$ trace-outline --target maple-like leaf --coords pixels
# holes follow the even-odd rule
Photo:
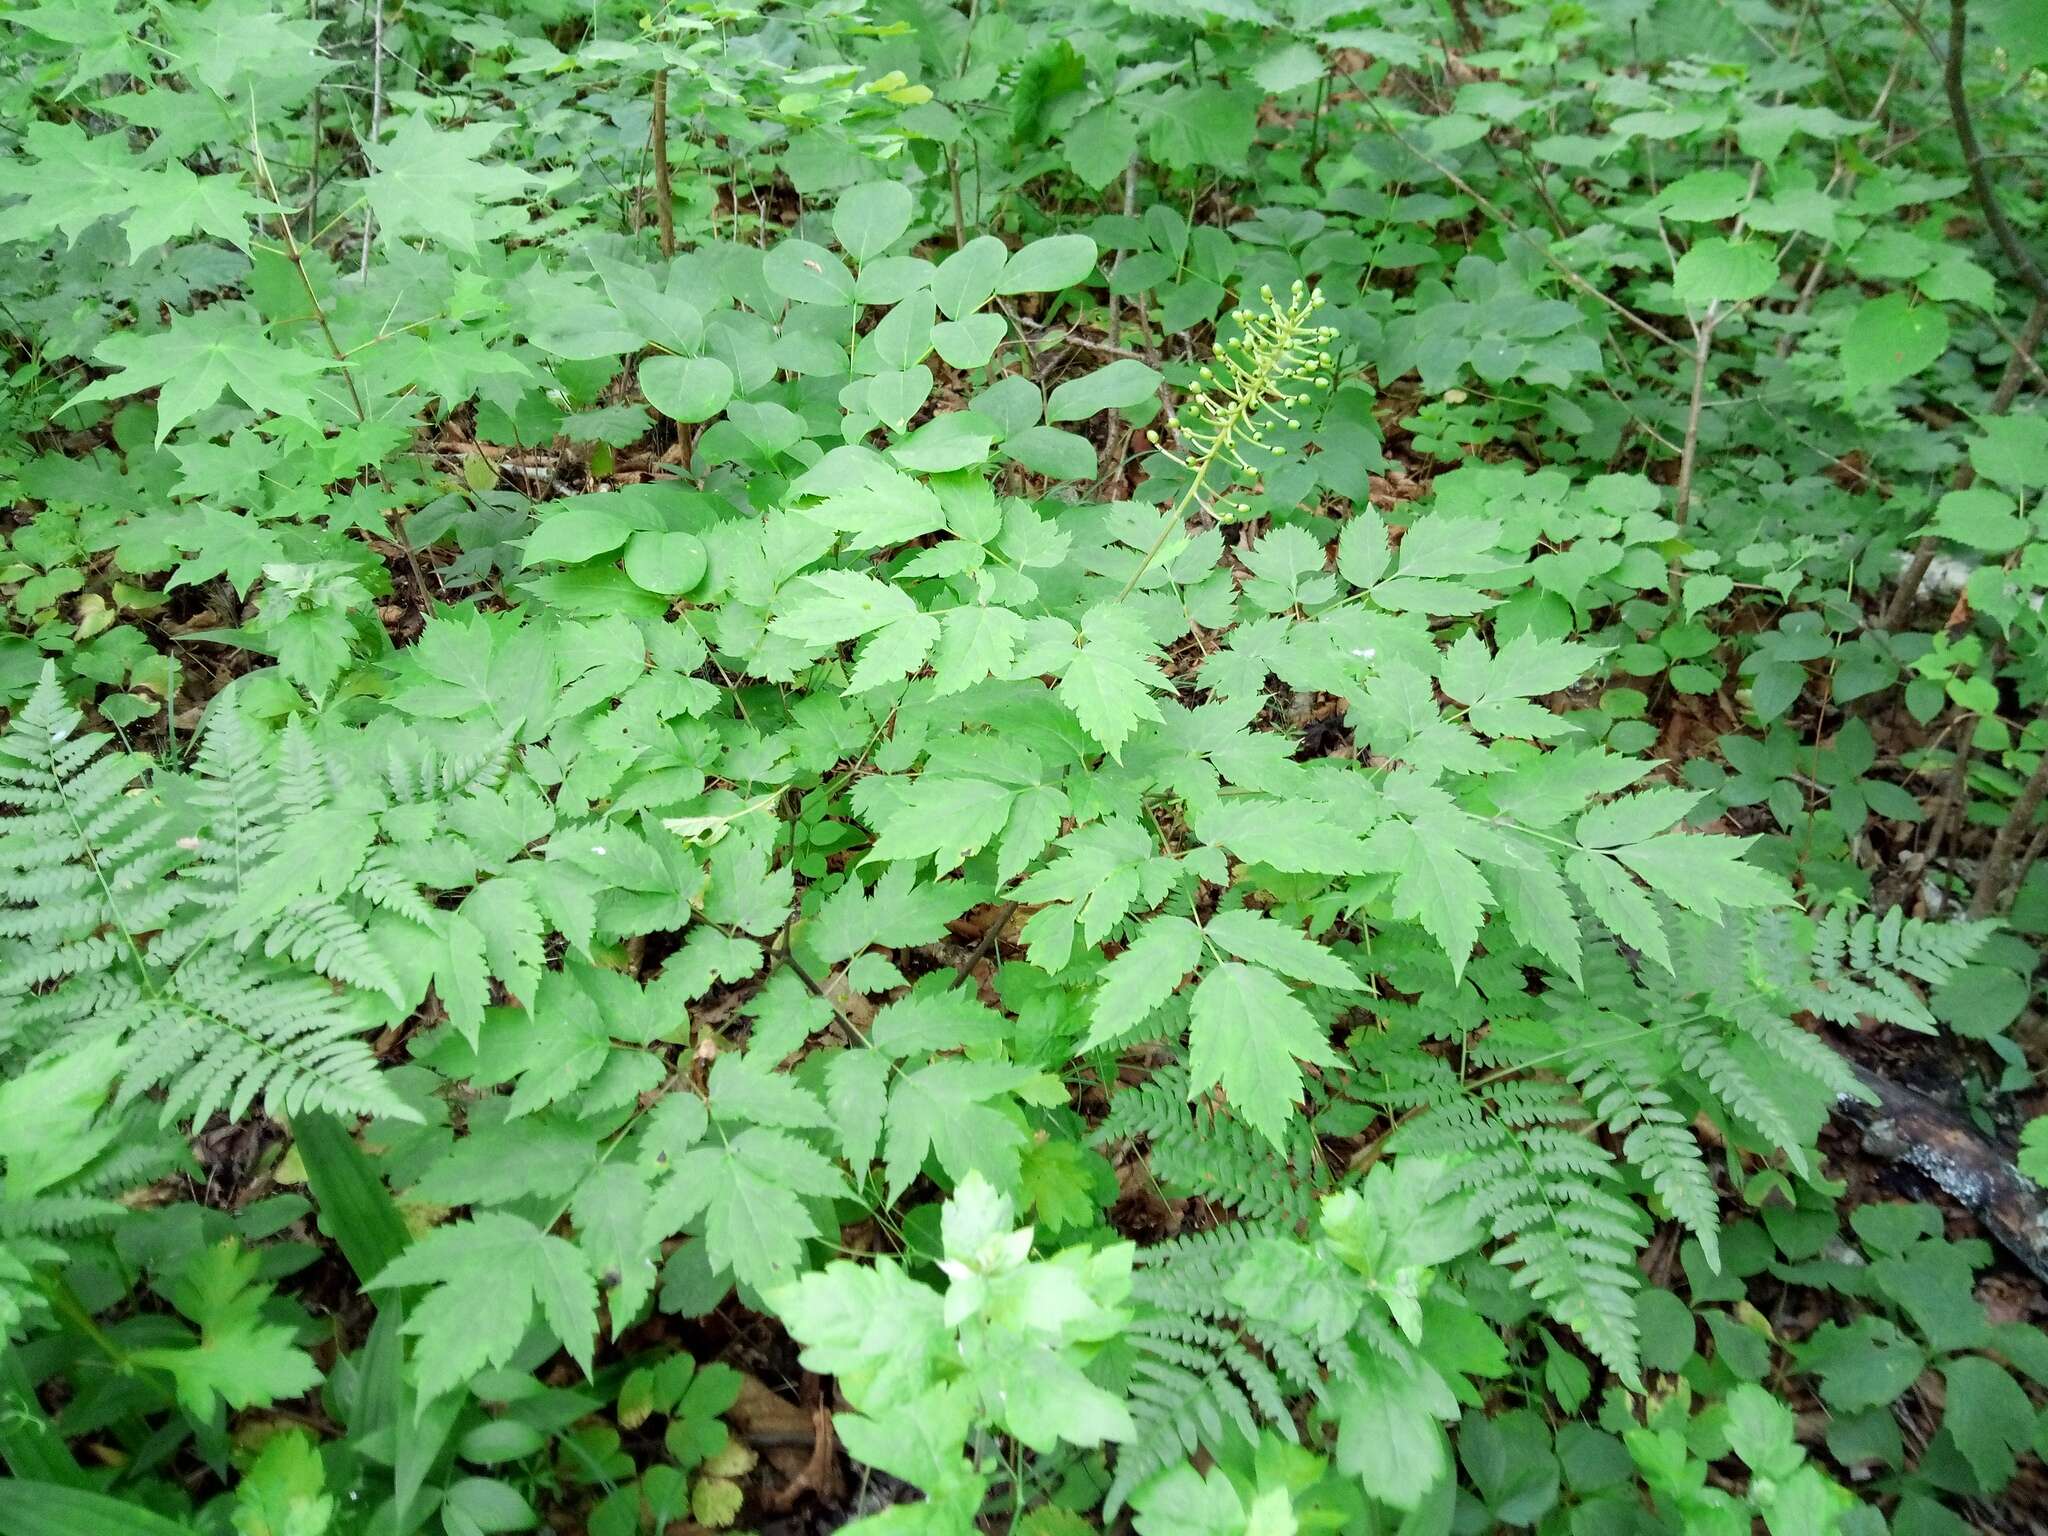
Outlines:
[[[173,428],[213,405],[230,389],[249,408],[314,422],[311,398],[300,385],[336,365],[333,360],[270,341],[255,311],[245,303],[220,303],[188,316],[174,316],[168,328],[154,333],[121,332],[107,338],[93,355],[121,370],[84,387],[66,405],[88,400],[116,398],[158,388],[156,444],[160,446]]]
[[[376,216],[380,234],[389,242],[413,235],[437,240],[471,254],[477,249],[476,209],[517,198],[532,181],[527,172],[481,159],[503,130],[503,124],[471,124],[453,129],[437,129],[418,114],[401,118],[387,141],[363,146],[374,172],[365,185],[365,194]]]

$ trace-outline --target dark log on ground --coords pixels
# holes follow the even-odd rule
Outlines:
[[[1837,1110],[1860,1128],[1864,1150],[1872,1155],[1911,1167],[1976,1216],[1990,1235],[2043,1283],[2048,1285],[2048,1193],[2019,1172],[2002,1149],[1937,1101],[1852,1063],[1857,1078],[1878,1101],[1874,1104],[1844,1097]]]

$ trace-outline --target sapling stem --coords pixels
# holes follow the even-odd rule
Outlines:
[[[1967,915],[1973,920],[1989,917],[2000,908],[2016,850],[2031,833],[2033,819],[2048,794],[2048,750],[2044,750],[1997,832],[1972,896]]]

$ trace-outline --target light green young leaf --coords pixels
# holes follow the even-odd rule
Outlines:
[[[1235,957],[1271,968],[1286,977],[1337,990],[1350,991],[1363,990],[1363,984],[1351,967],[1322,945],[1315,943],[1298,929],[1248,908],[1239,908],[1215,913],[1203,931],[1209,941]]]
[[[1326,1034],[1297,995],[1280,979],[1262,967],[1227,961],[1211,970],[1197,987],[1190,1006],[1189,1087],[1192,1096],[1220,1083],[1236,1115],[1277,1147],[1282,1146],[1286,1125],[1302,1095],[1302,1075],[1297,1060],[1333,1068],[1337,1063]]]
[[[131,331],[118,332],[101,343],[94,356],[120,370],[81,389],[68,403],[126,396],[154,388],[158,390],[156,443],[160,446],[173,428],[214,404],[228,390],[251,409],[312,423],[315,419],[309,394],[300,386],[335,366],[333,360],[269,341],[251,305],[223,301],[189,315],[174,315],[168,329],[147,334]]]
[[[470,254],[477,249],[476,210],[521,196],[532,179],[516,167],[481,159],[505,129],[503,124],[474,123],[451,129],[435,128],[423,115],[409,114],[399,119],[388,141],[362,146],[374,172],[364,186],[381,238],[388,243],[414,236],[438,240]]]
[[[1127,1039],[1169,998],[1202,955],[1202,930],[1182,917],[1158,916],[1144,925],[1134,940],[1105,967],[1093,1004],[1089,1029],[1078,1050],[1084,1054]]]

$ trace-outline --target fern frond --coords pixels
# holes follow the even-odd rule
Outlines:
[[[1880,918],[1868,911],[1851,922],[1842,908],[1824,915],[1816,925],[1811,954],[1804,964],[1786,964],[1788,920],[1780,918],[1773,927],[1760,927],[1758,949],[1763,982],[1793,999],[1797,1006],[1835,1023],[1854,1027],[1867,1018],[1927,1033],[1935,1032],[1939,1024],[1909,977],[1931,988],[1944,984],[1973,957],[1997,926],[1991,922],[1934,922],[1909,918],[1896,906]]]
[[[175,971],[146,1028],[134,1040],[119,1103],[154,1085],[166,1088],[163,1117],[203,1120],[222,1108],[237,1118],[260,1098],[272,1114],[294,1114],[310,1110],[414,1117],[413,1112],[381,1083],[377,1061],[360,1037],[368,1021],[322,980],[285,973],[263,974],[226,946],[212,945],[195,952]]]
[[[292,903],[264,940],[262,953],[272,958],[286,957],[320,974],[368,991],[378,992],[401,1004],[403,1000],[397,977],[360,920],[342,904],[322,898],[308,898]]]
[[[345,1113],[409,1113],[379,1079],[376,1060],[360,1037],[369,1021],[327,981],[262,964],[209,937],[211,923],[239,888],[238,859],[256,850],[290,807],[324,791],[321,767],[302,726],[286,733],[292,761],[279,769],[273,817],[251,733],[224,709],[209,732],[194,800],[221,822],[214,842],[173,836],[171,812],[139,786],[145,761],[110,748],[107,736],[76,734],[82,721],[47,671],[0,740],[0,806],[18,813],[0,819],[0,1014],[9,1046],[31,1050],[92,1034],[120,1039],[121,1106],[158,1085],[166,1089],[162,1118],[206,1117],[223,1107],[238,1115],[259,1099],[274,1113],[316,1108]],[[358,925],[309,913],[296,930],[272,934],[274,950],[359,983],[387,981]],[[178,873],[189,854],[200,866],[190,880]]]
[[[1638,1170],[1670,1213],[1697,1237],[1712,1268],[1719,1270],[1720,1201],[1688,1116],[1680,1111],[1662,1085],[1664,1065],[1649,1036],[1615,1039],[1610,1037],[1585,1047],[1568,1070],[1588,1106],[1610,1132],[1620,1136],[1623,1156]]]
[[[1633,1296],[1641,1281],[1634,1260],[1649,1235],[1647,1218],[1625,1191],[1613,1157],[1580,1127],[1597,1118],[1569,1084],[1532,1079],[1502,1082],[1456,1102],[1426,1110],[1397,1133],[1392,1144],[1402,1151],[1448,1158],[1497,1246],[1492,1256],[1561,1323],[1572,1330],[1626,1382],[1638,1375],[1638,1337]]]
[[[1186,1097],[1186,1072],[1178,1067],[1159,1070],[1147,1083],[1119,1090],[1092,1140],[1098,1146],[1121,1140],[1144,1140],[1148,1146],[1147,1164],[1156,1180],[1167,1190],[1195,1195],[1253,1220],[1281,1217],[1305,1223],[1330,1179],[1309,1125],[1300,1119],[1289,1123],[1287,1155],[1281,1156],[1264,1137],[1205,1104],[1191,1104]]]

